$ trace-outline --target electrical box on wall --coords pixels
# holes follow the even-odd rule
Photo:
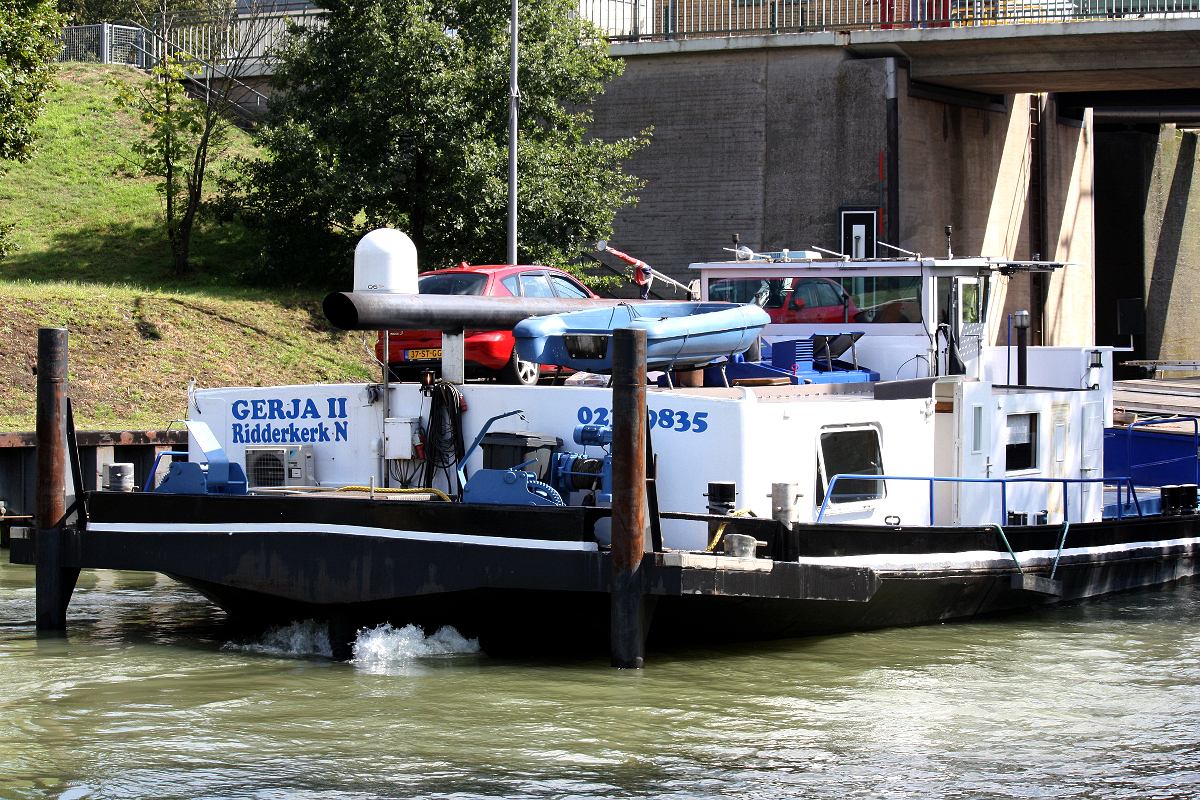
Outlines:
[[[838,211],[841,241],[840,252],[853,258],[877,258],[877,246],[879,218],[879,209],[871,207],[844,207]]]
[[[386,418],[384,424],[383,458],[391,460],[407,460],[413,458],[413,435],[415,419],[406,417],[400,418]]]

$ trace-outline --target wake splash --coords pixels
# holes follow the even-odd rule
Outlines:
[[[478,655],[482,652],[477,639],[468,639],[451,626],[444,626],[428,637],[422,628],[411,624],[398,628],[386,623],[373,628],[359,629],[352,651],[351,663],[374,669],[406,664],[420,659],[464,655]],[[310,619],[270,628],[256,641],[245,643],[226,643],[222,649],[280,657],[301,658],[332,658],[327,625]]]
[[[429,657],[457,655],[473,655],[481,653],[478,639],[467,639],[452,626],[443,626],[430,636],[426,636],[423,629],[411,624],[398,629],[385,622],[376,628],[359,630],[353,649],[352,663],[361,664],[383,665]]]

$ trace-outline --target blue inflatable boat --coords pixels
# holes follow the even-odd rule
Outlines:
[[[613,330],[620,328],[641,328],[647,332],[647,369],[666,369],[705,365],[719,358],[743,352],[752,346],[771,318],[760,306],[713,302],[649,302],[614,306],[526,319],[513,328],[517,353],[522,360],[604,374],[612,371],[611,339]]]

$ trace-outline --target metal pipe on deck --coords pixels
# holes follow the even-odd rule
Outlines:
[[[647,626],[642,566],[645,548],[646,506],[646,334],[642,329],[615,329],[613,340],[613,485],[610,611],[610,650],[612,667],[641,669],[644,665],[644,645]]]
[[[60,631],[66,628],[66,610],[78,570],[64,570],[63,526],[65,522],[65,489],[67,418],[67,330],[60,328],[40,328],[38,332],[36,397],[36,523],[35,620],[37,630]]]
[[[465,329],[478,331],[509,330],[526,318],[631,303],[629,300],[598,298],[565,298],[497,297],[465,295],[431,295],[371,292],[336,292],[325,296],[323,310],[330,323],[343,330],[435,330],[452,332]]]

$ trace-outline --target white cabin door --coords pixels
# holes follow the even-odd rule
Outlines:
[[[965,381],[956,387],[961,394],[956,398],[957,435],[955,445],[958,452],[958,478],[986,478],[997,477],[993,468],[992,445],[995,401],[991,398],[991,384]],[[996,484],[964,482],[957,484],[954,524],[973,525],[1000,522],[1000,487]]]
[[[973,369],[971,365],[977,365],[980,357],[983,340],[986,333],[986,325],[984,317],[985,305],[984,291],[987,284],[976,277],[960,277],[956,279],[957,310],[958,356],[967,368],[967,375],[979,375],[977,369]]]

